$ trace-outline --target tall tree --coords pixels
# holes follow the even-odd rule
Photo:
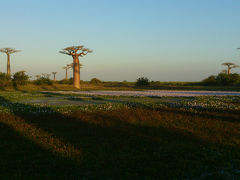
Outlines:
[[[61,51],[60,52],[60,53],[65,54],[71,56],[72,56],[73,60],[73,76],[74,80],[73,84],[75,88],[80,88],[80,76],[79,57],[82,57],[88,54],[88,53],[92,53],[92,50],[88,49],[89,48],[84,48],[84,46],[71,46],[66,48]]]
[[[45,73],[41,73],[42,77],[45,78],[49,79],[51,74]]]
[[[57,72],[52,72],[52,73],[54,77],[54,81],[56,81],[56,76]]]
[[[39,75],[34,76],[37,78],[35,79],[38,79],[42,77]]]
[[[68,67],[73,70],[74,64],[72,62],[71,64],[67,64]],[[79,68],[80,70],[83,66],[83,65],[79,63]]]
[[[74,68],[74,63],[70,63],[72,64],[67,64],[68,67],[73,70]],[[84,66],[82,64],[79,64],[79,69],[80,69]],[[74,70],[73,72],[73,78],[74,76]]]
[[[68,77],[68,69],[70,68],[67,64],[67,66],[62,67],[62,69],[65,69],[65,78],[67,81]]]
[[[229,76],[231,69],[239,67],[239,66],[233,63],[229,62],[224,62],[226,63],[222,63],[222,65],[227,66],[227,73]]]
[[[10,75],[11,75],[10,62],[10,55],[17,52],[20,52],[20,50],[16,50],[11,48],[2,48],[1,50],[0,48],[0,52],[5,53],[7,56],[7,74]]]
[[[67,64],[68,67],[72,69],[73,69],[74,65],[74,63],[70,63],[72,64]],[[83,65],[79,63],[79,68],[82,68],[83,66]]]

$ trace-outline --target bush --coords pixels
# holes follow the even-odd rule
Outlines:
[[[35,83],[33,84],[40,85],[52,85],[53,84],[51,80],[49,78],[45,77],[41,77],[33,82]]]
[[[232,73],[234,74],[230,74],[229,77],[229,84],[232,85],[236,85],[240,84],[240,75],[236,73]]]
[[[73,84],[73,78],[72,77],[68,79],[63,79],[59,81],[59,84]]]
[[[217,83],[216,76],[212,75],[202,81],[204,85],[217,85]]]
[[[5,73],[1,73],[0,71],[0,87],[2,88],[8,86],[12,85],[11,84],[11,76],[10,76]]]
[[[225,85],[223,86],[228,85],[235,85],[239,83],[240,81],[240,77],[239,75],[235,73],[233,74],[228,74],[230,75],[223,73],[219,73],[217,77],[216,78],[217,83],[220,85]]]
[[[20,72],[16,72],[13,76],[13,80],[12,80],[14,85],[16,86],[19,85],[24,85],[28,83],[29,77],[29,76],[25,74],[25,71],[18,71]]]
[[[210,76],[202,81],[204,85],[218,85],[225,86],[230,85],[232,86],[240,84],[240,75],[235,73],[233,74],[229,74],[229,75],[225,73],[220,73],[216,76]]]
[[[141,77],[137,79],[136,86],[149,86],[150,84],[149,79],[145,77]]]
[[[90,81],[91,84],[98,84],[102,83],[102,81],[96,78],[92,78]]]

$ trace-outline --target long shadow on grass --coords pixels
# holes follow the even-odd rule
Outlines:
[[[46,150],[38,145],[34,142],[28,139],[21,134],[15,131],[15,130],[4,123],[1,122],[5,120],[10,121],[15,121],[16,117],[9,115],[5,115],[1,114],[0,117],[1,118],[0,123],[0,179],[73,179],[79,177],[80,179],[81,170],[79,168],[77,163],[67,158],[64,158]]]
[[[64,142],[72,144],[76,148],[81,150],[83,157],[80,164],[76,167],[73,159],[66,159],[66,162],[71,162],[67,166],[71,169],[75,178],[82,176],[102,179],[107,177],[112,178],[122,178],[126,179],[135,178],[191,178],[199,176],[208,171],[212,172],[221,167],[225,166],[226,162],[238,159],[232,152],[239,152],[238,148],[221,147],[232,151],[231,153],[219,154],[220,147],[194,136],[193,134],[173,129],[168,129],[161,127],[156,128],[136,125],[120,120],[117,115],[106,113],[97,112],[93,113],[81,113],[71,116],[65,115],[55,112],[50,108],[45,108],[45,112],[52,112],[52,114],[43,113],[35,115],[24,111],[29,110],[38,112],[40,108],[35,106],[10,102],[3,97],[0,97],[1,105],[9,108],[15,116],[20,117],[28,124],[51,134]],[[41,160],[38,164],[40,168],[36,168],[30,163],[29,169],[33,167],[33,172],[41,172],[42,163],[42,158],[48,158],[47,154],[56,155],[54,152],[49,152],[44,149],[45,154],[37,154]],[[55,160],[53,156],[49,163],[49,171],[46,167],[46,173],[52,173]],[[29,143],[19,134],[19,142],[23,141],[28,143],[19,143],[22,147],[26,148],[25,144]],[[17,139],[11,138],[13,149],[12,153],[18,151],[14,143]],[[15,155],[16,160],[23,161],[21,155]],[[7,169],[11,164],[4,160],[5,166]],[[34,154],[34,148],[27,151]],[[24,167],[18,171],[24,173]],[[31,157],[26,162],[30,161],[36,157]],[[64,164],[65,158],[59,163]],[[38,142],[28,142],[36,145]],[[9,130],[8,134],[15,132]],[[1,151],[7,151],[7,148]],[[64,173],[64,169],[60,174]],[[4,129],[8,127],[3,126]]]

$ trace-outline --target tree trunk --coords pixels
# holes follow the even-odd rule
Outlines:
[[[68,77],[68,69],[66,69],[66,78],[65,78],[67,81]]]
[[[56,81],[55,74],[54,75],[54,81]]]
[[[10,64],[10,54],[7,54],[7,75],[11,75]]]
[[[230,69],[231,69],[229,65],[228,68],[227,74],[229,75],[230,73]]]
[[[74,76],[73,79],[74,77],[74,81],[73,83],[74,87],[80,89],[80,74],[79,61],[79,57],[77,56],[75,57],[73,57],[73,72],[74,70],[73,74],[74,72]]]

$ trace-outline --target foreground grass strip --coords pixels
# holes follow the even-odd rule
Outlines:
[[[9,114],[6,114],[1,116],[0,122],[1,122],[10,127],[22,135],[26,138],[32,141],[43,148],[49,151],[62,157],[68,158],[73,160],[76,161],[80,161],[81,157],[82,154],[80,150],[76,149],[75,147],[70,144],[66,143],[49,133],[39,128],[37,128],[32,125],[27,123],[19,117],[13,116],[11,117],[13,118],[9,118]]]

